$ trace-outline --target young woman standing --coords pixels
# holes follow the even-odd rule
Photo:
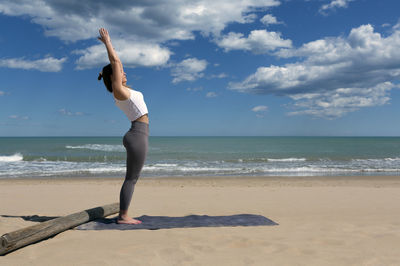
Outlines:
[[[112,93],[116,104],[127,116],[131,122],[131,129],[124,135],[123,142],[127,152],[126,169],[126,176],[120,192],[120,210],[117,222],[123,224],[138,224],[142,222],[128,216],[128,210],[132,197],[135,185],[139,177],[146,158],[148,147],[149,125],[148,112],[146,104],[142,93],[129,88],[126,84],[127,80],[123,68],[121,61],[114,50],[107,30],[103,28],[99,29],[100,37],[97,37],[106,47],[110,64],[104,67],[102,71],[99,75],[98,80],[102,78],[108,91]]]

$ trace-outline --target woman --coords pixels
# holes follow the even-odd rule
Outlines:
[[[103,42],[106,47],[110,64],[104,67],[98,78],[99,81],[102,77],[108,91],[112,93],[114,97],[116,105],[124,112],[131,121],[131,127],[122,140],[127,152],[126,169],[126,176],[120,192],[120,209],[117,223],[126,224],[139,224],[142,222],[128,216],[128,208],[131,201],[135,185],[138,179],[146,158],[148,146],[149,125],[148,112],[147,107],[144,101],[143,94],[130,88],[126,84],[127,80],[123,68],[122,64],[112,46],[110,38],[107,30],[102,27],[99,31],[100,35],[99,40]]]

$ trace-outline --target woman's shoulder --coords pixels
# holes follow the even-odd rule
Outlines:
[[[143,95],[141,91],[133,89],[134,88],[127,87],[130,91],[130,97],[133,97],[137,95]]]

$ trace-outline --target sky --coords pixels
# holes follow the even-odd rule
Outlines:
[[[145,1],[101,0],[90,1],[72,0],[1,0],[0,5],[0,136],[121,136],[129,129],[130,123],[97,76],[108,60],[105,47],[97,38],[100,26],[107,28],[114,46],[124,66],[129,85],[134,89],[142,92],[149,111],[150,136],[400,136],[400,14],[400,1],[394,0],[217,0],[167,1],[149,0]]]

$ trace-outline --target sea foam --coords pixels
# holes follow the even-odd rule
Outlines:
[[[267,161],[274,162],[299,162],[306,161],[306,158],[287,158],[277,159],[267,158]]]
[[[7,156],[0,156],[0,162],[14,162],[21,161],[23,160],[23,156],[20,154],[18,153],[13,155]]]
[[[124,152],[125,150],[123,146],[121,145],[100,144],[86,144],[84,145],[72,146],[70,145],[64,146],[68,149],[83,149],[99,151],[116,152]]]

